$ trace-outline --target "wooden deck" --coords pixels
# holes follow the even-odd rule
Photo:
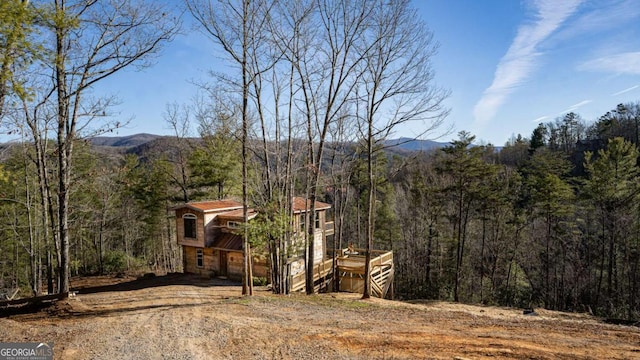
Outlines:
[[[364,289],[364,282],[365,262],[364,249],[354,249],[350,253],[348,249],[339,250],[337,258],[337,267],[339,283],[339,290],[347,292],[362,293]],[[370,263],[371,275],[371,295],[382,298],[389,297],[393,298],[393,280],[394,276],[393,255],[393,251],[383,251],[373,250]],[[314,267],[314,287],[317,292],[331,288],[332,275],[332,259],[330,258]],[[305,274],[304,272],[291,277],[291,292],[305,290]]]
[[[342,254],[338,258],[338,268],[340,285],[339,287],[340,291],[359,293],[363,293],[364,287],[365,257],[363,249],[355,249],[351,255],[348,250],[342,250]],[[393,252],[373,250],[370,263],[371,279],[371,295],[377,297],[384,298],[388,296],[393,297],[393,291],[392,287],[394,275],[393,256]]]
[[[314,288],[316,292],[328,289],[331,280],[332,266],[332,259],[327,259],[321,263],[314,266]],[[305,289],[306,285],[306,275],[304,271],[298,274],[291,277],[290,284],[291,284],[290,291],[292,292],[301,291]]]

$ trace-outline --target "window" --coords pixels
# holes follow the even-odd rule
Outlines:
[[[315,228],[318,229],[320,228],[320,212],[316,212],[315,215]]]
[[[198,268],[202,268],[203,266],[203,249],[196,249],[196,265]]]
[[[301,232],[305,232],[306,230],[306,225],[305,227],[306,219],[306,215],[307,214],[303,213],[299,215],[300,223],[300,230]]]
[[[184,236],[185,238],[189,238],[196,239],[197,235],[196,234],[196,216],[192,214],[186,214],[183,216],[184,228]]]
[[[232,221],[228,221],[227,223],[227,227],[235,229],[235,228],[239,228],[241,223],[240,222]]]

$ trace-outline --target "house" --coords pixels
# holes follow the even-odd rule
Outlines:
[[[243,205],[236,201],[227,199],[223,200],[196,202],[190,202],[173,208],[175,213],[177,242],[183,249],[183,268],[185,272],[194,273],[206,276],[221,276],[237,279],[242,278],[243,254],[243,238],[237,232],[243,222]],[[321,262],[326,258],[326,242],[327,236],[333,235],[333,222],[327,222],[326,212],[332,206],[321,202],[315,202],[315,208],[317,215],[314,225],[314,258],[316,263]],[[303,239],[305,224],[310,207],[310,202],[302,198],[295,197],[292,204],[293,216],[293,223],[297,239]],[[269,277],[269,266],[264,257],[254,256],[253,263],[253,275],[257,277]],[[304,246],[299,246],[302,250],[298,257],[291,262],[291,274],[304,273]],[[249,209],[249,220],[255,218],[257,214],[253,209]]]
[[[243,260],[242,243],[242,237],[232,231],[243,222],[243,207],[241,203],[231,200],[219,200],[217,201],[191,202],[174,208],[176,219],[176,225],[177,243],[183,247],[183,268],[185,272],[194,273],[209,276],[218,276],[241,277]],[[249,218],[253,218],[257,215],[252,211]]]
[[[305,254],[304,239],[307,232],[306,227],[306,223],[310,218],[309,213],[311,206],[310,201],[300,197],[294,197],[292,205],[294,230],[295,232],[294,237],[298,239],[301,244],[299,247],[300,251],[298,258],[290,262],[290,275],[294,276],[305,272],[305,267],[304,252]],[[334,234],[334,221],[328,221],[326,212],[331,208],[331,205],[322,202],[316,201],[315,205],[316,217],[313,225],[314,265],[323,262],[327,257],[327,239]]]
[[[226,200],[191,202],[173,208],[175,213],[177,242],[183,249],[183,271],[209,277],[218,276],[241,280],[243,265],[243,240],[238,231],[243,223],[243,205],[235,200]],[[328,220],[327,211],[331,209],[331,205],[316,201],[314,207],[317,215],[313,225],[314,267],[312,272],[315,291],[333,288],[332,282],[337,278],[339,291],[362,292],[364,285],[365,249],[335,249],[327,246],[327,239],[334,235],[334,222]],[[303,198],[295,197],[292,201],[292,223],[294,232],[291,247],[296,250],[286,259],[289,269],[288,287],[291,292],[304,290],[306,282],[304,254],[308,228],[306,225],[310,218],[311,202]],[[393,280],[394,276],[393,253],[388,251],[371,250],[370,275],[372,295],[380,297],[393,296]],[[267,257],[262,254],[253,254],[253,277],[270,277]],[[249,209],[248,214],[249,222],[257,216],[257,211]],[[335,262],[332,256],[328,253],[335,253]],[[334,266],[338,274],[333,276]]]

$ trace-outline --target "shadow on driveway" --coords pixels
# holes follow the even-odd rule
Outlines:
[[[230,280],[221,278],[203,278],[199,275],[179,273],[172,273],[162,276],[149,276],[148,274],[131,281],[127,281],[109,285],[93,286],[90,285],[78,287],[72,287],[71,291],[80,294],[88,294],[104,292],[125,291],[137,290],[155,287],[177,285],[184,285],[204,287],[221,286],[241,286],[240,282]]]

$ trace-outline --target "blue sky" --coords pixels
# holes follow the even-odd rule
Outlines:
[[[593,121],[620,103],[640,101],[640,2],[636,0],[426,0],[413,3],[441,45],[433,62],[437,84],[451,90],[452,94],[445,104],[452,110],[446,122],[454,125],[455,131],[439,140],[446,141],[456,138],[456,131],[465,130],[477,136],[479,141],[502,145],[513,135],[529,136],[538,123],[551,121],[569,111],[578,112],[586,121]],[[184,34],[166,46],[152,67],[139,72],[129,71],[118,74],[102,83],[98,92],[116,93],[122,102],[117,110],[122,118],[133,118],[127,127],[116,132],[120,135],[139,133],[171,134],[162,116],[168,102],[188,103],[198,91],[191,81],[208,78],[208,70],[223,70],[224,65],[215,46],[205,37],[192,29],[186,29]],[[402,128],[395,133],[397,137],[419,133],[420,129]]]

